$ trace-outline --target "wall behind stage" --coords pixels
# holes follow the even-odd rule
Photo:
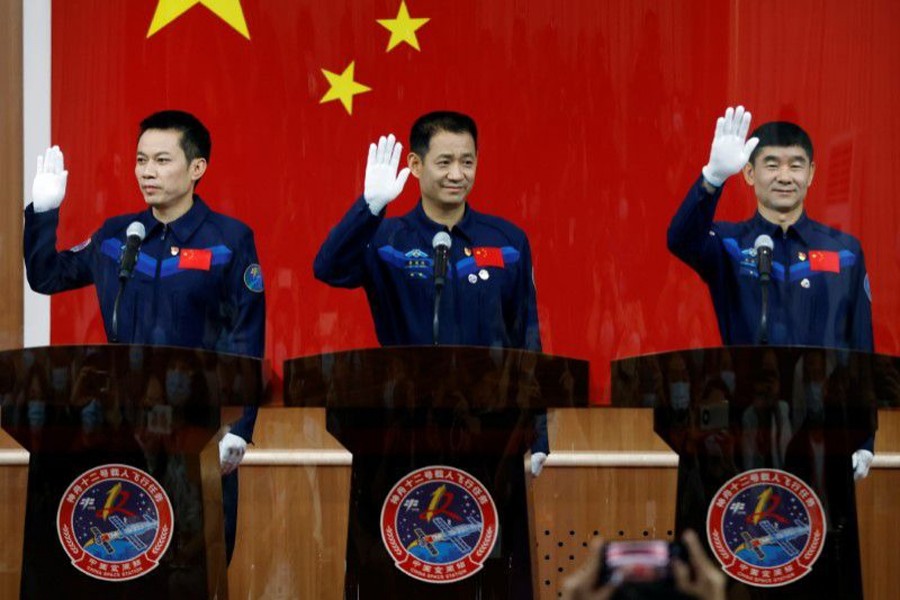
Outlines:
[[[367,144],[381,133],[396,132],[406,139],[412,120],[425,111],[448,108],[471,113],[480,126],[479,169],[471,205],[519,223],[531,236],[544,348],[548,352],[591,359],[594,400],[608,402],[608,362],[616,357],[719,343],[708,291],[697,276],[667,252],[664,238],[669,219],[706,160],[715,120],[728,104],[743,103],[753,111],[755,123],[783,118],[801,123],[815,140],[818,172],[806,204],[812,217],[861,237],[872,282],[877,350],[900,354],[900,243],[896,176],[900,123],[895,106],[900,88],[900,49],[895,32],[900,6],[895,0],[846,1],[596,0],[408,0],[410,17],[430,19],[409,38],[387,52],[390,32],[376,21],[397,17],[400,0],[246,0],[197,4],[147,37],[156,13],[177,2],[145,0],[66,0],[53,3],[52,132],[66,154],[70,178],[59,234],[60,247],[74,246],[92,233],[106,217],[144,207],[133,173],[137,124],[142,117],[164,107],[196,112],[213,132],[211,166],[198,191],[209,203],[253,226],[265,276],[268,302],[267,355],[277,365],[287,357],[377,344],[363,292],[331,289],[313,279],[312,262],[319,245],[362,188]],[[93,290],[80,290],[52,299],[52,343],[85,343],[105,340]],[[352,114],[340,101],[320,102],[331,89],[322,69],[341,75],[353,64],[353,79],[371,90],[352,97]],[[744,219],[755,209],[751,191],[735,179],[728,184],[718,217]],[[418,191],[413,179],[389,212],[395,216],[413,207]]]

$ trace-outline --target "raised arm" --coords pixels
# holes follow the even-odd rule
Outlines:
[[[410,172],[407,167],[397,172],[403,146],[391,135],[379,138],[378,144],[370,144],[366,169],[364,194],[354,204],[338,224],[331,231],[318,252],[314,262],[314,273],[317,279],[336,287],[354,288],[362,285],[365,273],[365,254],[369,244],[384,216],[386,206],[400,195]]]
[[[58,252],[56,248],[60,207],[65,195],[68,172],[64,169],[64,156],[58,146],[53,146],[37,159],[37,168],[32,188],[32,200],[25,208],[24,251],[27,279],[32,289],[38,293],[51,294],[85,286],[94,282],[90,266],[92,253],[96,250],[90,240],[70,250]]]
[[[736,109],[728,108],[724,116],[717,120],[708,163],[702,168],[702,175],[690,190],[673,218],[668,229],[668,247],[671,252],[694,269],[705,279],[714,267],[718,256],[718,242],[710,235],[721,190],[727,178],[741,171],[758,143],[758,138],[746,139],[752,116],[739,105]]]

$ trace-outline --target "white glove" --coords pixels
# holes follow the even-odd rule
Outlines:
[[[220,469],[223,475],[227,475],[234,471],[239,465],[243,459],[246,450],[247,442],[241,437],[231,433],[226,433],[219,443]]]
[[[386,205],[398,197],[402,191],[410,172],[409,167],[397,172],[403,147],[391,133],[387,138],[381,136],[377,144],[370,144],[365,177],[364,197],[373,215],[379,215]]]
[[[702,170],[703,176],[707,182],[715,187],[721,187],[727,178],[739,172],[747,163],[751,154],[759,142],[758,138],[745,139],[749,130],[751,119],[751,113],[745,111],[743,105],[736,108],[728,107],[724,116],[718,119],[711,148],[709,162]]]
[[[542,452],[536,452],[531,454],[531,471],[533,476],[535,477],[539,476],[542,470],[547,459],[547,454]]]
[[[32,189],[32,200],[34,212],[40,213],[59,208],[65,195],[68,172],[64,168],[64,161],[63,154],[57,145],[46,149],[44,156],[37,156],[37,167]]]
[[[852,467],[854,471],[854,480],[857,481],[867,477],[872,462],[874,458],[873,453],[865,449],[861,449],[854,452],[852,456]]]

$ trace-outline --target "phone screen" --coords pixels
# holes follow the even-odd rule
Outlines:
[[[666,579],[671,576],[669,543],[663,540],[651,540],[647,541],[628,541],[608,543],[605,547],[605,565],[611,576],[617,572],[622,581],[637,582],[648,582]]]

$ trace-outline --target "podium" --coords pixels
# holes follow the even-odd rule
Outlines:
[[[675,536],[693,528],[729,574],[729,598],[863,598],[854,481],[850,456],[872,439],[877,427],[877,407],[900,407],[900,358],[834,349],[765,346],[709,348],[636,357],[612,362],[613,406],[654,410],[654,430],[679,456]]]
[[[225,598],[227,589],[221,483],[216,436],[220,426],[220,406],[258,402],[261,395],[261,362],[256,359],[182,348],[116,345],[42,347],[0,352],[0,371],[14,378],[14,394],[3,404],[0,419],[3,429],[30,453],[20,594],[24,598]]]
[[[285,406],[325,407],[327,430],[353,454],[344,589],[344,598],[452,598],[515,599],[535,597],[531,551],[535,547],[527,499],[528,489],[523,458],[535,436],[535,421],[546,417],[547,408],[587,406],[588,370],[587,362],[513,349],[433,346],[369,349],[291,359],[284,364]]]

